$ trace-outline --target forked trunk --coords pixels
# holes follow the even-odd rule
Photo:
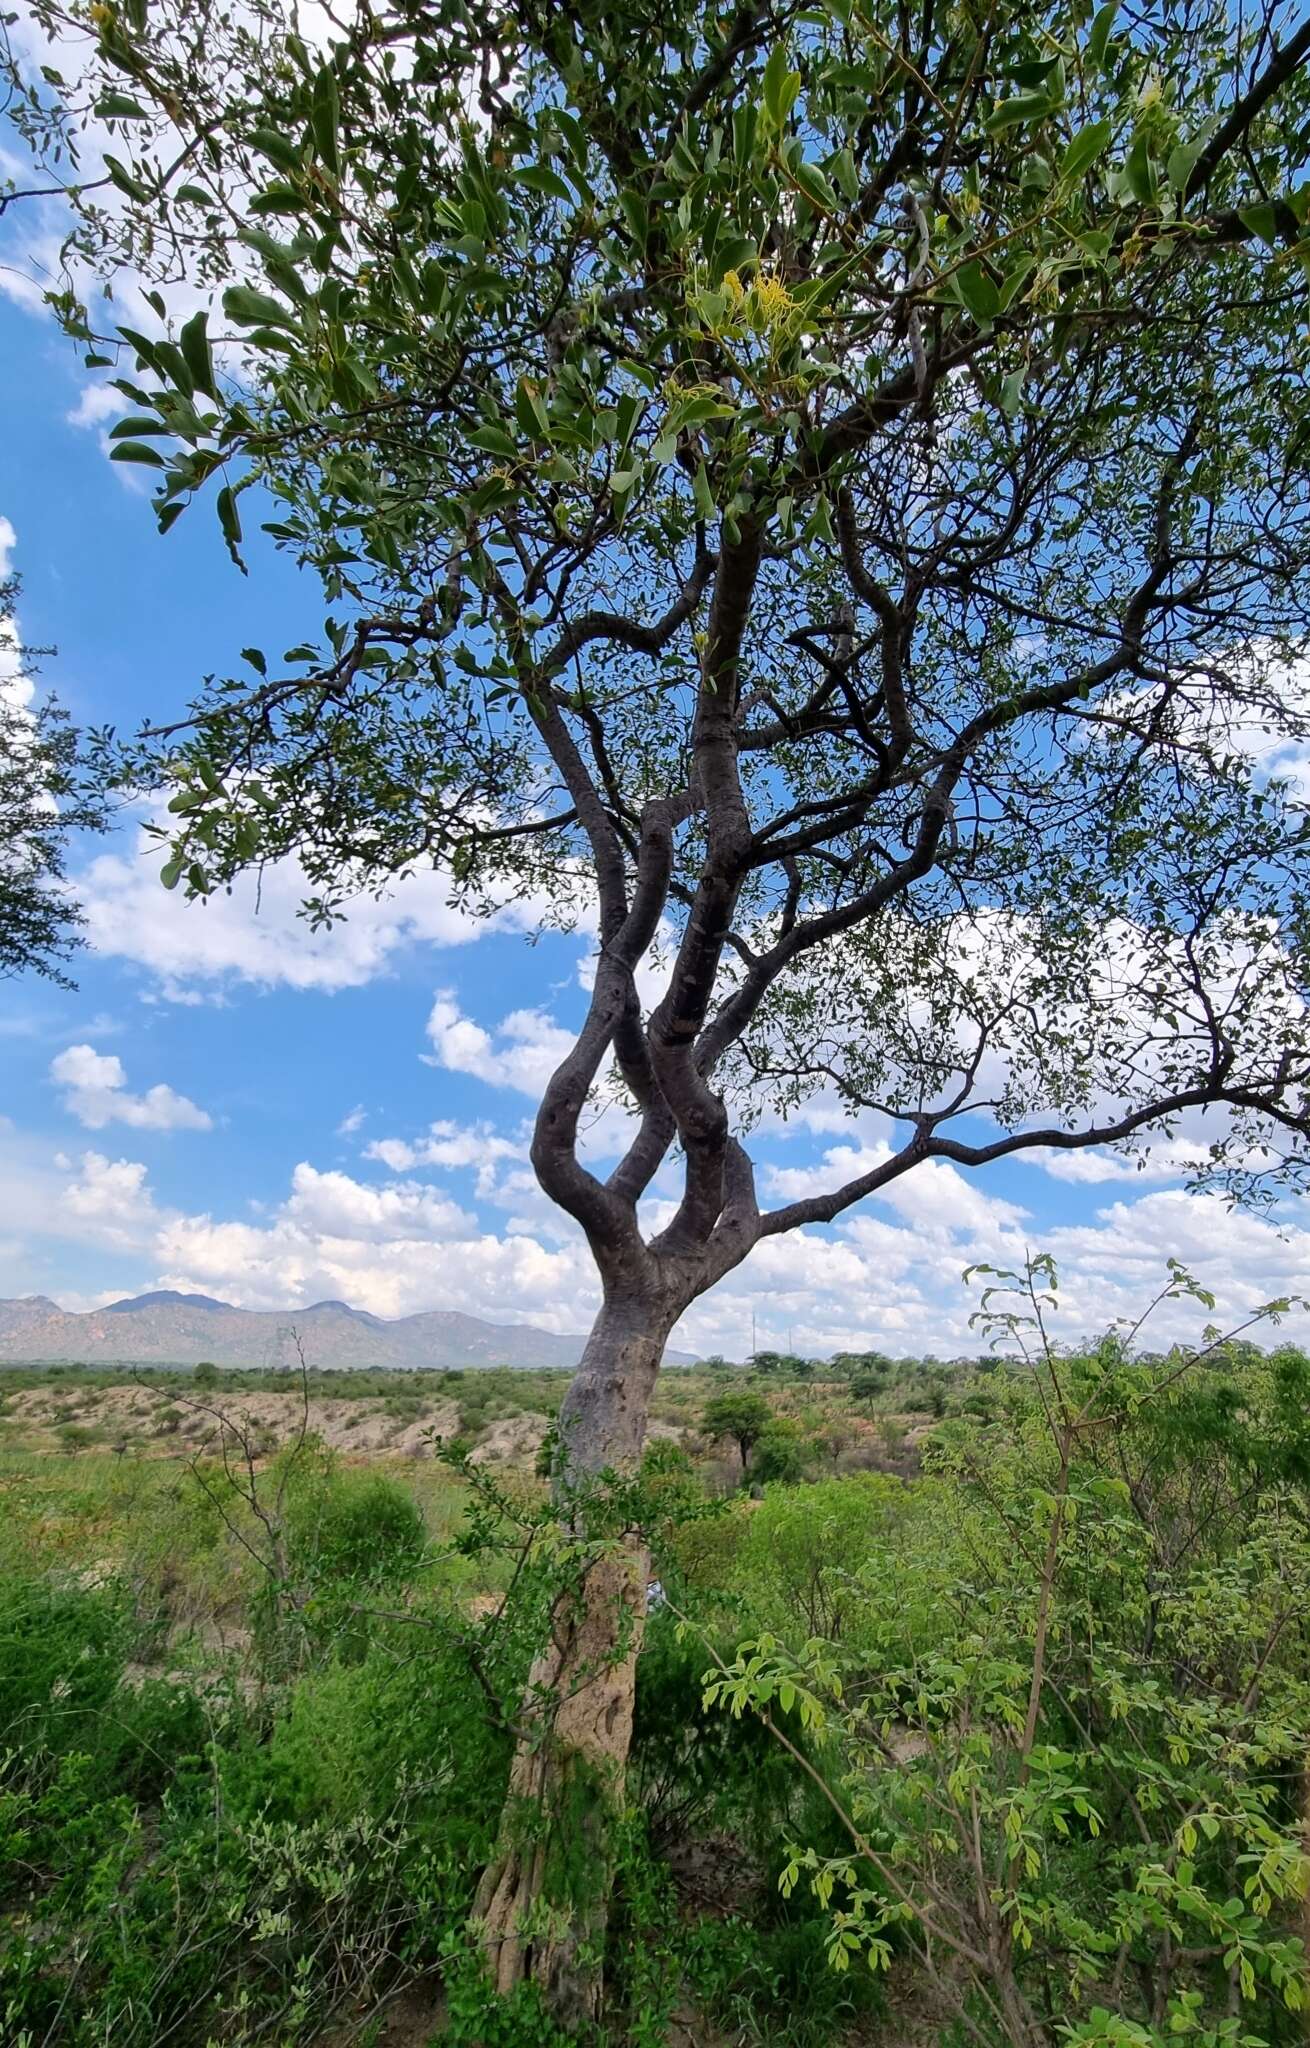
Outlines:
[[[573,2028],[599,2018],[603,1987],[603,1950],[613,1872],[612,1825],[622,1810],[635,1695],[636,1662],[643,1629],[648,1558],[636,1540],[593,1556],[554,1605],[550,1641],[531,1671],[496,1855],[482,1877],[472,1914],[495,1987],[503,1996],[527,1980],[538,1985],[555,2016]],[[559,1493],[566,1514],[570,1492],[608,1470],[632,1470],[640,1456],[649,1402],[672,1317],[645,1302],[606,1302],[561,1411],[562,1466]]]

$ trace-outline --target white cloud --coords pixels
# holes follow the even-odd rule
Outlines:
[[[476,1230],[475,1219],[429,1186],[405,1181],[379,1189],[365,1185],[338,1171],[321,1172],[302,1161],[294,1170],[291,1196],[281,1212],[283,1222],[299,1233],[379,1243],[399,1238],[444,1240]]]
[[[427,1024],[427,1033],[433,1047],[433,1055],[424,1055],[429,1064],[472,1076],[494,1086],[512,1088],[538,1099],[554,1071],[576,1042],[574,1033],[562,1027],[540,1009],[522,1009],[508,1014],[491,1034],[462,1013],[452,991],[437,993]]]
[[[30,677],[23,675],[23,644],[14,618],[0,620],[0,704],[24,714],[35,693],[35,687]],[[13,557],[17,544],[17,534],[11,521],[0,514],[0,580],[6,579],[13,573]],[[30,720],[23,718],[17,722],[30,725]]]
[[[506,903],[490,919],[479,919],[449,903],[450,881],[435,868],[418,869],[381,900],[362,895],[352,903],[345,920],[316,932],[299,912],[314,890],[297,862],[286,858],[237,881],[231,891],[193,902],[163,889],[159,881],[160,849],[142,830],[133,855],[106,852],[74,880],[88,919],[88,938],[94,950],[141,967],[166,1000],[185,1003],[220,998],[227,986],[240,983],[330,992],[363,985],[390,970],[404,949],[418,945],[447,947],[472,943],[488,930],[523,931],[539,929],[541,906],[529,897]]]
[[[1081,1151],[1040,1150],[1029,1155],[1033,1163],[1058,1180],[1091,1186],[1117,1180],[1152,1182],[1188,1179],[1206,1160],[1206,1145],[1183,1138],[1157,1139],[1133,1154],[1097,1148]]]
[[[858,1146],[846,1145],[829,1148],[818,1163],[797,1167],[765,1165],[761,1177],[764,1188],[782,1203],[830,1192],[850,1180],[875,1170],[891,1157],[891,1146],[884,1141]]]
[[[390,1137],[370,1142],[363,1155],[384,1165],[394,1172],[408,1172],[419,1166],[435,1166],[450,1170],[475,1170],[475,1186],[479,1199],[495,1199],[499,1169],[506,1161],[523,1161],[527,1155],[527,1140],[504,1137],[485,1122],[465,1127],[446,1119],[431,1123],[426,1134],[413,1142]]]
[[[162,1083],[136,1096],[127,1089],[127,1077],[121,1060],[115,1055],[98,1054],[88,1043],[68,1047],[52,1060],[49,1071],[52,1080],[65,1090],[64,1107],[89,1129],[100,1129],[115,1121],[143,1130],[212,1129],[212,1117],[188,1098]]]
[[[358,1105],[341,1120],[336,1129],[336,1135],[345,1137],[355,1135],[362,1127],[367,1117],[367,1112],[362,1105]]]
[[[90,383],[83,387],[76,405],[66,415],[67,423],[76,427],[98,427],[107,420],[116,418],[128,410],[128,402],[120,392],[107,383]]]
[[[1180,1256],[1220,1298],[1214,1319],[1230,1327],[1263,1301],[1303,1289],[1310,1270],[1310,1234],[1303,1206],[1281,1223],[1228,1211],[1220,1200],[1167,1189],[1111,1204],[1086,1223],[1033,1230],[1024,1210],[945,1168],[913,1175],[830,1232],[804,1231],[763,1241],[749,1260],[689,1312],[673,1339],[675,1348],[742,1356],[752,1344],[786,1344],[815,1355],[874,1346],[904,1353],[977,1353],[985,1340],[968,1322],[979,1297],[962,1284],[963,1268],[978,1261],[1018,1266],[1027,1250],[1050,1249],[1060,1264],[1062,1308],[1052,1327],[1066,1341],[1137,1315],[1165,1280],[1167,1259]],[[142,1163],[88,1152],[76,1163],[42,1157],[14,1135],[0,1132],[0,1245],[26,1244],[26,1272],[16,1272],[10,1291],[29,1292],[38,1242],[61,1239],[80,1255],[110,1252],[129,1260],[123,1280],[211,1293],[253,1308],[291,1308],[331,1295],[386,1316],[450,1307],[493,1320],[520,1320],[564,1332],[584,1332],[599,1305],[595,1272],[580,1235],[567,1224],[552,1242],[538,1213],[489,1230],[441,1188],[401,1177],[376,1186],[301,1161],[284,1199],[265,1214],[242,1218],[188,1213],[156,1203]],[[1168,1305],[1148,1327],[1148,1342],[1197,1334],[1209,1312],[1190,1303]],[[448,1153],[466,1157],[471,1134],[450,1126]]]
[[[99,1153],[89,1152],[82,1156],[80,1174],[63,1190],[62,1201],[66,1215],[93,1244],[134,1247],[150,1234],[158,1216],[146,1178],[145,1165],[127,1160],[112,1161]]]

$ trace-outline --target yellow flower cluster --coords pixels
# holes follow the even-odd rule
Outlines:
[[[730,295],[733,319],[760,334],[784,332],[790,328],[798,310],[784,282],[776,276],[761,273],[746,286],[734,269],[724,274],[723,287]]]

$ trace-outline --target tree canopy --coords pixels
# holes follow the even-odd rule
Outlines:
[[[15,622],[16,578],[0,581],[0,977],[28,970],[69,987],[65,963],[80,941],[84,918],[67,884],[67,856],[71,838],[80,830],[98,830],[104,821],[103,803],[86,778],[78,735],[60,706],[51,699],[32,702],[32,651],[22,649]]]
[[[737,1446],[744,1471],[749,1462],[751,1451],[774,1420],[772,1408],[762,1395],[743,1389],[730,1391],[714,1397],[707,1403],[702,1416],[702,1428],[711,1439],[730,1438]]]
[[[363,9],[312,49],[278,8],[94,8],[90,100],[127,155],[105,155],[116,211],[82,200],[84,248],[153,270],[167,327],[170,277],[223,288],[223,315],[119,339],[133,413],[115,429],[117,457],[157,468],[164,528],[210,483],[232,552],[253,509],[280,545],[320,571],[329,608],[321,637],[209,685],[186,723],[155,732],[131,766],[173,780],[177,835],[163,878],[203,893],[248,864],[295,848],[332,912],[351,892],[435,857],[469,901],[529,880],[600,929],[593,1006],[538,1124],[537,1171],[597,1246],[641,1256],[634,1204],[675,1145],[686,1160],[685,1198],[658,1244],[684,1301],[773,1232],[830,1218],[926,1157],[972,1164],[1024,1147],[1125,1139],[1208,1105],[1215,1166],[1235,1181],[1298,1162],[1305,1121],[1303,814],[1256,757],[1308,733],[1300,654],[1306,626],[1305,141],[1307,26],[1281,38],[1277,5],[1243,27],[1221,6],[896,9],[833,0],[822,8]],[[887,1156],[833,1189],[760,1213],[740,1135],[763,1098],[788,1107],[820,1088],[889,1117]],[[606,1184],[576,1158],[578,1115],[612,1058],[635,1117],[632,1149]],[[664,995],[643,1015],[634,970],[653,954],[667,972]],[[68,39],[78,20],[44,0],[36,12]],[[71,295],[64,316],[104,356]]]

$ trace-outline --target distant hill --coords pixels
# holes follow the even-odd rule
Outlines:
[[[203,1295],[157,1290],[86,1313],[67,1312],[43,1295],[0,1301],[0,1362],[58,1362],[191,1365],[203,1362],[251,1368],[289,1366],[297,1361],[293,1331],[302,1342],[307,1363],[316,1370],[379,1368],[391,1369],[572,1368],[578,1364],[585,1338],[546,1332],[525,1324],[498,1325],[455,1311],[431,1311],[389,1321],[332,1299],[304,1309],[264,1312],[248,1311]],[[691,1364],[689,1355],[668,1352],[669,1364]]]

